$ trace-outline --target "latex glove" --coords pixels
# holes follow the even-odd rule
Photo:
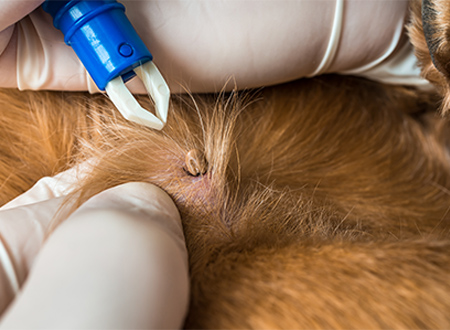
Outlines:
[[[75,182],[86,172],[86,167],[71,170],[53,178],[46,178],[37,183],[31,190],[0,209],[0,247],[6,247],[0,255],[2,263],[0,267],[0,310],[4,309],[14,297],[20,285],[21,291],[1,318],[0,329],[23,328],[78,328],[181,328],[187,310],[189,293],[187,255],[178,211],[169,196],[156,186],[145,183],[129,183],[105,191],[88,200],[55,230],[44,244],[44,238],[55,215],[60,221],[66,217],[70,202],[58,213],[66,194],[72,190]]]
[[[185,87],[194,92],[219,91],[231,77],[228,87],[247,88],[275,84],[322,73],[353,73],[364,75],[394,54],[405,45],[404,25],[407,14],[408,0],[389,1],[369,0],[343,0],[343,7],[336,8],[339,0],[328,1],[304,0],[295,1],[287,0],[272,1],[166,0],[141,1],[124,0],[128,17],[154,56],[154,61],[167,80],[172,92],[183,92]],[[3,49],[9,36],[9,45],[0,59],[0,86],[15,87],[22,89],[86,90],[93,92],[97,89],[70,48],[64,44],[62,34],[54,29],[49,15],[39,9],[17,24],[16,32],[13,36],[10,29],[3,37]],[[400,60],[396,59],[388,70],[378,71],[372,76],[381,80],[392,75],[404,77],[398,83],[409,83],[420,74],[410,46]],[[34,6],[20,7],[20,0],[1,0],[0,9],[17,6],[21,12],[11,17],[18,19]],[[133,92],[146,93],[139,81],[135,79],[129,84]],[[5,21],[4,28],[11,23],[11,19],[0,17],[0,22]],[[407,66],[403,63],[407,56]]]

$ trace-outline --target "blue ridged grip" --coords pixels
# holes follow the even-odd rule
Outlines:
[[[135,75],[133,69],[146,62],[152,60],[152,56],[148,49],[142,41],[128,19],[125,14],[125,7],[121,4],[114,0],[101,0],[97,1],[83,0],[62,1],[58,0],[46,0],[43,5],[43,9],[53,17],[54,26],[63,32],[65,43],[71,46],[89,73],[100,90],[104,90],[109,81],[121,75],[125,82]]]

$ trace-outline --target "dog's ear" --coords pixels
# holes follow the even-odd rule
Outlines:
[[[450,1],[446,0],[411,0],[411,21],[408,27],[409,35],[421,68],[421,73],[424,78],[428,80],[436,86],[443,97],[441,111],[445,114],[450,112]]]
[[[437,70],[449,81],[450,79],[450,4],[448,0],[423,0],[422,5],[422,14],[423,30],[425,38],[432,61]]]

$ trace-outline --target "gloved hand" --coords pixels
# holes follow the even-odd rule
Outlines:
[[[169,196],[156,186],[146,183],[128,183],[105,191],[91,198],[67,218],[68,211],[73,204],[62,204],[65,196],[73,190],[75,184],[89,169],[89,163],[50,178],[41,180],[31,189],[0,209],[0,313],[10,304],[0,323],[0,329],[21,328],[56,328],[90,328],[181,328],[187,310],[189,290],[187,256],[179,213]],[[44,237],[48,234],[50,222],[66,219],[49,237],[44,244]]]
[[[185,87],[194,92],[212,92],[220,90],[231,77],[228,87],[248,88],[275,84],[307,76],[333,72],[365,74],[405,46],[404,24],[407,15],[408,1],[350,0],[318,1],[254,1],[164,0],[146,1],[124,0],[128,17],[154,56],[154,60],[174,93],[183,92]],[[62,33],[53,28],[51,17],[39,9],[17,23],[14,32],[10,25],[28,13],[42,1],[1,0],[0,5],[0,53],[6,49],[0,57],[0,86],[25,89],[78,90],[97,91],[72,49],[64,44]],[[407,48],[408,66],[394,72],[377,72],[373,76],[381,79],[383,75],[404,75],[407,82],[419,74],[412,51]],[[134,79],[129,86],[133,92],[146,93],[139,80]]]

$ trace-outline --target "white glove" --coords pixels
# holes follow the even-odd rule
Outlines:
[[[228,88],[233,88],[235,81],[239,89],[275,84],[322,73],[356,73],[362,75],[377,67],[405,44],[404,25],[407,15],[408,1],[350,0],[318,1],[299,0],[261,1],[161,0],[147,1],[123,0],[129,18],[153,55],[155,62],[167,80],[173,93],[183,92],[185,87],[194,92],[212,92],[220,90],[231,77]],[[0,13],[6,7],[19,6],[17,14],[0,18],[4,30],[0,50],[6,47],[5,40],[9,40],[9,45],[0,59],[0,86],[24,89],[79,90],[97,91],[72,49],[64,44],[62,34],[53,27],[51,17],[39,9],[18,23],[15,34],[11,37],[11,29],[6,29],[12,18],[17,20],[35,6],[40,1],[33,1],[26,7],[19,5],[24,1],[12,0],[0,0]],[[400,75],[406,83],[411,80],[414,85],[419,72],[409,47],[406,56],[409,61],[407,67],[397,58],[394,63],[402,66],[402,70],[392,70],[392,62],[386,74],[378,68],[375,77]],[[147,93],[136,78],[129,84],[133,92]]]
[[[181,328],[187,310],[189,290],[187,256],[179,213],[169,196],[156,186],[146,183],[128,183],[105,191],[91,198],[72,214],[43,242],[52,220],[64,220],[72,204],[66,204],[61,208],[65,195],[73,190],[74,185],[90,167],[86,163],[80,168],[76,168],[52,178],[44,178],[31,189],[0,209],[0,313],[9,305],[0,322],[0,329],[25,328],[65,329],[115,328]]]

